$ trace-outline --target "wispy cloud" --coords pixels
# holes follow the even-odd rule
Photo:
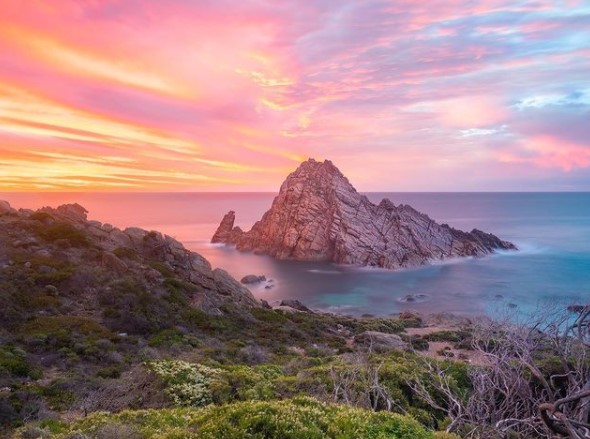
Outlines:
[[[274,190],[286,173],[305,157],[331,158],[364,190],[447,190],[542,189],[543,178],[587,190],[590,177],[579,176],[590,168],[590,77],[590,8],[585,1],[549,2],[494,0],[429,2],[368,0],[330,2],[223,0],[215,2],[112,0],[29,0],[25,9],[17,2],[0,0],[3,11],[0,22],[0,185],[8,189],[53,190]]]

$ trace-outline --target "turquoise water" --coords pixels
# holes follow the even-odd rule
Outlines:
[[[436,220],[464,230],[478,228],[514,242],[519,248],[519,252],[505,252],[484,258],[455,260],[440,264],[397,272],[323,264],[276,261],[267,257],[241,253],[229,248],[209,245],[209,240],[225,212],[235,209],[237,216],[236,224],[248,229],[269,207],[275,194],[225,194],[221,193],[125,194],[13,194],[0,194],[15,207],[35,207],[77,201],[90,211],[89,217],[123,227],[133,225],[162,231],[178,239],[191,249],[199,252],[209,259],[214,266],[224,268],[238,278],[248,274],[264,274],[274,281],[272,290],[260,286],[252,290],[259,297],[271,301],[286,298],[296,298],[313,307],[347,313],[384,315],[409,310],[424,312],[444,311],[467,314],[490,313],[505,307],[526,311],[539,307],[551,307],[590,302],[590,193],[410,193],[366,194],[375,203],[387,196],[396,204],[407,203]],[[405,299],[409,294],[415,299],[410,302]]]

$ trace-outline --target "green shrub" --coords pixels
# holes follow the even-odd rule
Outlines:
[[[188,345],[193,347],[197,347],[199,345],[199,341],[193,336],[188,335],[184,334],[177,329],[164,329],[151,337],[148,344],[153,347],[171,346],[175,344],[182,345]]]
[[[413,317],[403,318],[402,317],[399,321],[401,325],[405,328],[419,328],[423,326],[424,325],[423,321],[420,317],[416,316]]]
[[[59,411],[66,410],[71,407],[75,400],[75,396],[69,389],[69,384],[64,380],[55,380],[45,386],[40,386],[34,389],[34,392],[44,397],[47,404],[50,409]]]
[[[439,342],[445,342],[456,343],[461,341],[465,339],[468,335],[460,331],[454,331],[445,330],[433,332],[422,337],[428,341]]]
[[[218,337],[222,335],[222,333],[230,333],[235,330],[238,330],[239,326],[239,322],[231,317],[223,316],[216,316],[210,315],[196,308],[187,308],[181,313],[181,317],[184,322],[194,328],[214,333]]]
[[[277,381],[285,375],[279,366],[273,365],[260,365],[251,367],[249,366],[240,365],[238,366],[229,366],[219,370],[218,375],[212,384],[212,392],[214,401],[218,403],[235,401],[236,400],[266,400],[275,399],[279,397],[277,390]]]
[[[148,368],[155,373],[158,377],[162,379],[166,386],[166,392],[175,405],[197,407],[204,406],[212,402],[212,396],[210,387],[212,381],[218,374],[217,370],[198,364],[193,364],[179,360],[163,360],[148,363]]]
[[[35,212],[29,217],[30,219],[38,221],[43,222],[47,220],[54,220],[53,216],[46,212]]]
[[[413,350],[420,351],[425,351],[429,349],[429,344],[427,340],[423,337],[416,335],[410,335],[402,334],[401,336],[402,340],[408,343]]]
[[[64,331],[71,333],[76,333],[88,336],[93,339],[106,338],[110,338],[114,335],[110,331],[92,319],[76,316],[39,316],[28,322],[21,328],[24,335],[31,336],[48,335],[60,333]]]
[[[167,302],[180,308],[184,309],[190,306],[189,301],[187,297],[183,288],[177,288],[173,283],[174,279],[168,278],[163,281],[168,290],[168,294],[164,297]]]
[[[116,341],[117,337],[107,329],[98,323],[90,319],[76,316],[39,316],[28,322],[23,325],[20,332],[30,346],[43,346],[48,347],[59,352],[66,358],[72,361],[78,361],[79,355],[96,357],[100,351],[94,346],[94,342],[99,339],[111,339]]]
[[[53,257],[25,253],[13,255],[14,260],[19,266],[26,263],[30,263],[30,269],[12,273],[12,282],[17,284],[16,278],[23,275],[27,275],[27,280],[31,287],[33,284],[42,285],[55,285],[70,278],[75,271],[74,266],[67,261]],[[46,269],[45,271],[41,270],[42,267]],[[18,266],[15,266],[13,270]]]
[[[89,247],[90,243],[86,235],[81,231],[70,224],[62,222],[55,222],[55,223],[38,228],[38,235],[46,241],[55,243],[59,241],[66,241],[70,246],[77,247]]]
[[[272,323],[284,323],[289,320],[284,314],[273,310],[261,308],[254,308],[250,311],[254,317],[261,322]]]
[[[32,373],[32,369],[26,359],[26,353],[23,351],[17,348],[9,346],[0,347],[0,375],[4,372],[12,375],[24,377],[28,376]]]
[[[51,426],[54,432],[61,430],[55,439],[67,439],[74,431],[94,437],[108,425],[125,425],[129,431],[137,432],[146,439],[178,439],[183,438],[216,439],[224,438],[241,439],[419,439],[433,439],[433,435],[412,418],[386,412],[372,412],[345,406],[324,404],[311,398],[298,398],[282,401],[251,401],[221,406],[211,406],[199,409],[178,408],[157,410],[127,411],[112,415],[97,413],[76,421],[69,425]],[[452,439],[448,436],[439,436],[445,439]]]
[[[113,365],[111,366],[103,367],[97,371],[96,376],[102,378],[118,378],[120,377],[122,372],[123,372],[123,366],[119,365]]]
[[[402,320],[396,319],[392,319],[372,318],[370,319],[364,319],[359,321],[358,328],[358,332],[373,331],[387,333],[399,333],[404,331],[405,326]]]
[[[139,255],[137,251],[129,247],[119,247],[115,249],[114,248],[113,252],[116,256],[122,259],[127,259],[137,261],[140,259]]]
[[[434,439],[459,439],[461,438],[457,435],[452,433],[442,432],[435,432],[433,438]]]
[[[168,289],[169,291],[172,290],[188,292],[195,291],[196,287],[193,283],[187,282],[175,277],[168,277],[164,279],[164,284]]]
[[[171,278],[175,276],[174,272],[171,269],[168,265],[162,262],[158,261],[155,261],[149,264],[154,269],[158,271],[166,278]]]

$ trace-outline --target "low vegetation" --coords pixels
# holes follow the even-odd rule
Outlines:
[[[260,401],[251,401],[219,406],[209,406],[203,409],[166,409],[143,411],[124,411],[115,415],[94,414],[82,420],[69,424],[50,422],[41,425],[36,430],[39,435],[51,435],[57,439],[77,437],[89,437],[104,438],[108,437],[167,438],[189,438],[210,439],[233,438],[302,439],[321,439],[325,438],[352,439],[364,438],[419,439],[452,438],[430,432],[410,417],[384,412],[375,413],[340,405],[326,404],[307,397],[270,402]]]
[[[373,438],[492,438],[583,437],[588,427],[590,368],[588,344],[589,310],[585,305],[518,324],[514,316],[501,320],[481,320],[425,330],[426,322],[412,313],[390,318],[364,318],[242,307],[227,300],[212,312],[199,304],[206,287],[182,276],[157,252],[159,243],[145,253],[123,245],[111,252],[120,272],[105,264],[104,252],[96,238],[66,222],[61,223],[48,213],[42,211],[25,220],[18,218],[3,225],[0,235],[0,377],[0,433],[15,438],[107,439],[112,438]],[[155,232],[144,236],[148,243],[159,238]]]

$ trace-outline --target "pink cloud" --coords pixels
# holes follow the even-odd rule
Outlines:
[[[497,124],[505,120],[508,115],[507,105],[498,99],[490,96],[479,96],[475,95],[473,96],[449,99],[436,102],[434,105],[435,110],[445,125],[452,127],[465,128],[475,128]]]
[[[0,23],[0,142],[14,165],[12,170],[34,179],[39,189],[55,178],[59,188],[98,188],[101,181],[115,189],[117,181],[138,189],[272,189],[295,162],[309,156],[330,158],[344,166],[358,163],[375,171],[360,177],[366,189],[393,184],[411,189],[425,180],[447,182],[450,175],[494,159],[486,142],[478,138],[458,139],[458,130],[502,124],[514,117],[512,102],[540,89],[575,86],[586,80],[588,47],[573,44],[569,29],[584,33],[583,25],[573,17],[566,21],[551,4],[515,5],[507,0],[454,0],[429,4],[406,0],[398,2],[267,2],[222,0],[218,2],[91,0],[30,0],[25,8],[17,2],[4,2]],[[541,142],[524,153],[518,145],[504,152],[508,158],[567,170],[586,166],[585,144]],[[6,166],[0,182],[17,182],[26,188],[26,180],[11,174]],[[79,165],[88,172],[88,185],[80,184]],[[109,166],[108,160],[96,161],[95,157],[124,159]],[[514,15],[527,15],[515,26]],[[542,133],[535,127],[529,137]]]
[[[513,163],[522,163],[531,164],[543,168],[557,168],[569,172],[577,168],[586,168],[590,166],[590,146],[571,143],[554,137],[546,136],[536,136],[522,142],[523,146],[521,151],[505,151],[499,155],[500,162]]]

